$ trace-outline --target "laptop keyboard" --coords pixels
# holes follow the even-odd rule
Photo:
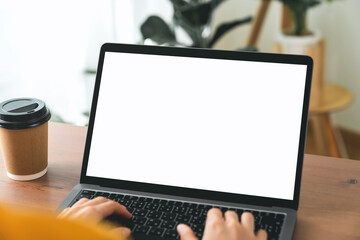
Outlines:
[[[83,190],[72,204],[82,198],[92,199],[101,196],[118,202],[126,207],[134,216],[130,219],[124,219],[117,215],[111,215],[106,219],[112,222],[130,228],[135,239],[142,238],[141,235],[159,237],[173,239],[179,239],[179,235],[177,234],[176,227],[179,223],[184,223],[188,225],[193,229],[196,236],[200,239],[202,238],[207,212],[210,208],[217,207],[224,213],[228,210],[233,210],[238,214],[239,218],[243,212],[250,212],[254,215],[255,221],[255,231],[262,229],[267,231],[269,240],[275,240],[279,238],[285,217],[285,214],[281,213],[238,208],[230,208],[218,206],[181,201],[177,201],[154,198],[114,193],[89,190]]]

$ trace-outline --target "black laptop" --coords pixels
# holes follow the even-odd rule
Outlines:
[[[297,216],[308,114],[311,80],[313,64],[311,58],[306,56],[183,48],[118,44],[104,44],[101,48],[80,181],[63,201],[57,210],[70,206],[83,197],[91,199],[100,196],[112,199],[126,206],[133,215],[131,220],[124,220],[114,214],[108,219],[131,228],[134,239],[177,239],[176,224],[185,223],[192,227],[198,238],[202,237],[207,211],[213,207],[219,208],[224,212],[228,210],[236,211],[240,215],[247,210],[255,216],[255,230],[264,229],[268,232],[268,239],[291,239]]]

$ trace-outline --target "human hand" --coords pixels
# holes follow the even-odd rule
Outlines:
[[[98,197],[91,200],[84,198],[81,199],[72,206],[65,209],[58,215],[59,218],[63,218],[76,219],[90,221],[96,223],[100,223],[103,219],[112,214],[117,214],[123,217],[128,219],[132,217],[132,214],[122,205],[118,203],[103,197]],[[131,232],[130,229],[123,227],[117,227],[111,231],[119,232],[125,237],[129,236]]]
[[[248,212],[243,213],[241,216],[241,224],[239,221],[238,215],[233,211],[229,211],[225,212],[224,217],[220,210],[216,208],[208,210],[207,217],[204,232],[202,240],[265,240],[267,239],[267,234],[264,230],[260,230],[256,233],[254,233],[254,218],[252,214]],[[177,226],[177,230],[182,240],[197,240],[197,239],[192,229],[188,226],[184,224],[180,224]]]

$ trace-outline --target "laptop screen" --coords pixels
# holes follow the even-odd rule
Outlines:
[[[293,200],[305,87],[307,69],[307,65],[236,60],[116,52],[105,52],[100,85],[86,172],[86,176],[206,190],[289,200]]]

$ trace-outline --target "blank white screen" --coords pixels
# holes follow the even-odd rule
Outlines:
[[[105,56],[87,171],[87,176],[99,177],[233,193],[293,200],[294,188],[306,73],[306,66],[302,65],[193,58],[122,53],[106,53]]]

